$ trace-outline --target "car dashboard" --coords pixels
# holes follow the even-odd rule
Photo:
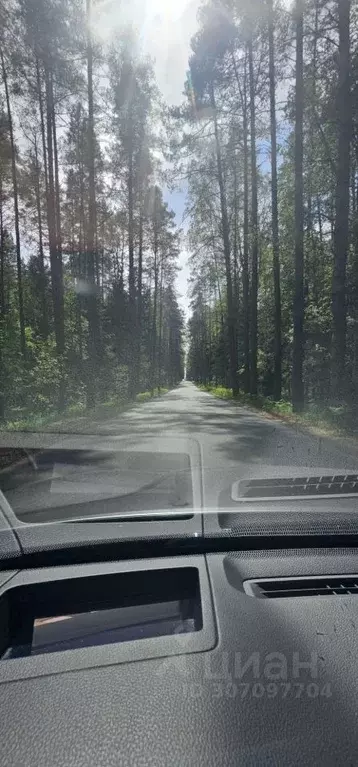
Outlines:
[[[0,764],[39,766],[181,765],[354,764],[356,760],[356,736],[358,668],[358,544],[355,521],[355,498],[336,499],[299,502],[293,515],[292,500],[238,506],[224,492],[221,507],[203,511],[199,482],[194,488],[195,507],[139,518],[69,521],[56,524],[16,524],[11,508],[4,503],[1,527],[0,614]]]

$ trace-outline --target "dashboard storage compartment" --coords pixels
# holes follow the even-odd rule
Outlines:
[[[205,557],[201,554],[193,556],[97,563],[26,570],[12,575],[0,588],[0,684],[12,680],[49,675],[87,668],[114,665],[153,658],[163,658],[164,667],[168,657],[210,650],[216,645],[216,629]]]
[[[192,567],[187,568],[118,573],[91,577],[77,578],[25,585],[10,589],[1,597],[0,607],[4,631],[0,648],[2,659],[37,655],[67,650],[198,631],[202,628],[202,617],[198,570]]]

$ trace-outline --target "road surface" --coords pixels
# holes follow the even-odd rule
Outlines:
[[[159,398],[137,406],[113,419],[93,426],[86,435],[73,435],[61,437],[61,446],[66,448],[87,449],[147,450],[151,455],[161,448],[173,456],[182,450],[185,443],[195,445],[200,452],[203,469],[203,490],[205,508],[213,508],[221,504],[220,499],[237,479],[258,477],[264,468],[268,474],[289,476],[294,467],[302,467],[304,474],[309,469],[329,468],[338,473],[347,470],[357,472],[358,457],[333,444],[332,440],[325,440],[300,432],[278,420],[222,400],[200,391],[191,382],[184,382],[175,389]],[[95,487],[111,488],[112,495],[120,491],[117,482],[125,480],[126,488],[134,476],[124,474],[118,463],[114,472],[112,464],[107,467],[104,462],[96,467],[95,462],[84,470],[74,466],[64,472],[63,466],[55,474],[52,467],[45,491],[47,498],[45,505],[58,505],[60,492],[68,505],[72,502],[71,493],[82,494],[84,500],[95,493]],[[23,512],[28,508],[36,509],[44,506],[44,484],[35,483],[16,486],[7,496],[13,508]],[[137,469],[133,490],[143,483],[143,473]],[[46,435],[46,445],[54,447],[59,444],[57,437]],[[60,490],[66,486],[66,492]]]

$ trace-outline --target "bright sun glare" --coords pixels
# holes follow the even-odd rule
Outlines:
[[[190,5],[198,6],[198,0],[180,0],[178,3],[173,0],[133,0],[118,4],[117,0],[103,0],[97,6],[97,17],[100,23],[103,16],[107,16],[107,21],[110,20],[112,28],[121,20],[130,20],[139,26],[155,23],[161,25],[173,24],[175,21],[180,19]]]
[[[149,16],[152,17],[159,16],[163,22],[173,22],[182,15],[186,7],[190,2],[190,0],[181,0],[181,2],[173,2],[173,0],[146,0],[147,11]]]
[[[195,32],[197,27],[196,15],[201,0],[120,0],[98,0],[94,6],[93,30],[103,41],[108,41],[118,32],[131,25],[137,31],[143,52],[149,55],[155,65],[156,78],[159,86],[165,98],[171,103],[177,103],[181,97],[189,53],[190,39]]]

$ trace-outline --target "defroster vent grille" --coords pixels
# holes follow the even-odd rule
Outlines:
[[[249,580],[244,582],[244,588],[246,593],[251,596],[268,599],[303,597],[327,596],[358,595],[358,575],[350,575],[348,576],[325,576],[305,577]]]
[[[291,499],[304,500],[323,498],[352,497],[358,496],[358,474],[339,474],[335,475],[309,476],[303,477],[271,478],[244,480],[239,480],[232,485],[232,500],[241,502],[274,501]]]

